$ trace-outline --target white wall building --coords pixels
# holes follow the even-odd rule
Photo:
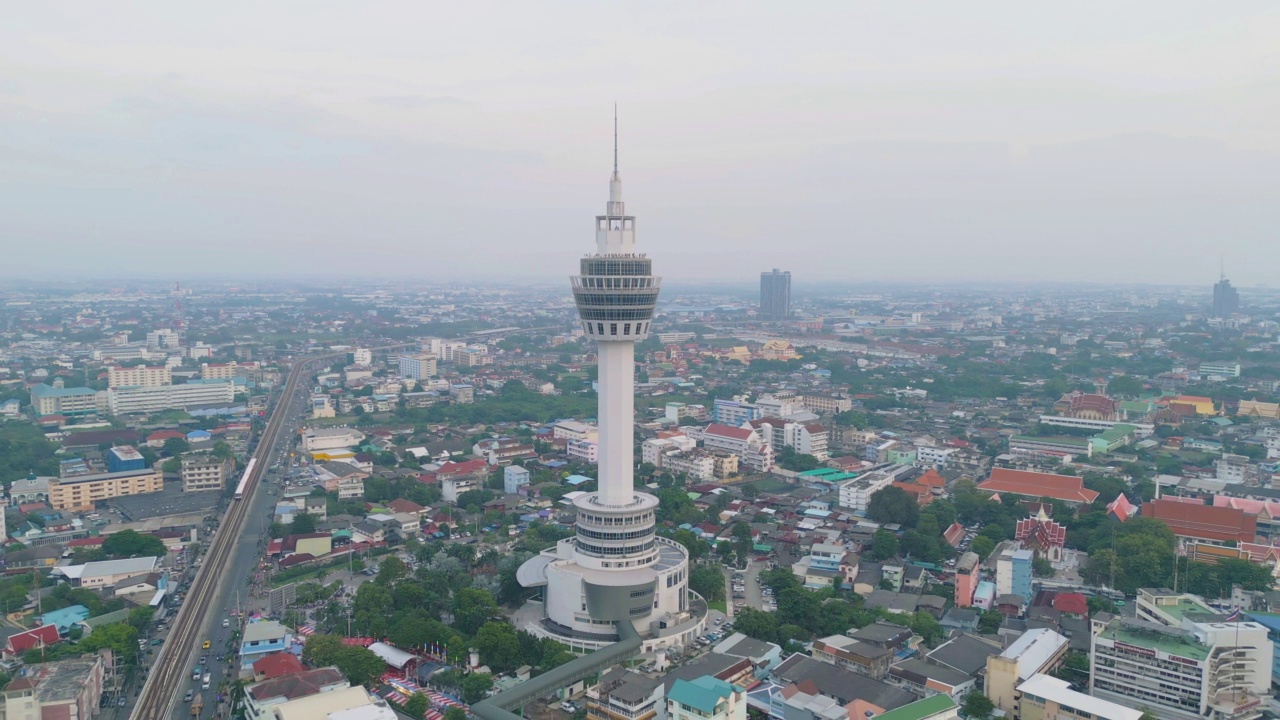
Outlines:
[[[170,385],[172,381],[170,368],[166,366],[157,366],[138,365],[134,366],[108,366],[108,386],[112,388],[126,386],[135,386],[152,387]]]
[[[108,406],[111,414],[118,415],[150,413],[173,409],[182,409],[195,405],[221,403],[230,403],[234,400],[235,386],[231,380],[213,380],[193,379],[184,384],[149,387],[121,387],[108,389]]]
[[[592,440],[581,440],[576,439],[567,441],[566,446],[566,454],[570,457],[582,462],[596,464],[599,459],[599,444]]]
[[[398,360],[399,373],[402,377],[419,380],[431,377],[437,374],[437,358],[432,355],[401,355]]]
[[[307,428],[302,431],[301,439],[303,451],[310,452],[337,449],[343,449],[359,445],[366,438],[363,433],[353,428]]]
[[[372,365],[373,359],[372,351],[367,348],[356,348],[353,353],[353,364],[361,366],[367,366]]]
[[[865,513],[869,504],[871,496],[876,492],[890,485],[900,476],[914,468],[910,465],[893,465],[871,471],[861,476],[842,482],[838,487],[839,502],[840,506],[858,513]]]
[[[958,448],[945,448],[930,446],[917,446],[917,464],[924,467],[931,467],[937,469],[944,468],[950,456],[958,452]]]

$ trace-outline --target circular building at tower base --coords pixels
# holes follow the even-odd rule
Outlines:
[[[539,616],[523,618],[520,628],[536,636],[551,638],[568,646],[576,652],[594,651],[618,641],[614,622],[629,619],[643,640],[643,652],[685,645],[705,631],[708,607],[702,598],[688,589],[688,554],[683,545],[667,539],[654,537],[656,560],[644,566],[622,569],[593,567],[589,558],[587,564],[578,563],[577,538],[566,538],[519,567],[517,578],[523,587],[541,587],[543,595]]]

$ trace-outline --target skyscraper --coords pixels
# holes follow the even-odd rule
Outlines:
[[[791,314],[791,275],[789,271],[781,271],[776,268],[769,272],[761,273],[760,284],[760,314],[763,319],[770,320],[781,320],[789,318]]]
[[[634,345],[649,335],[661,279],[652,275],[652,261],[635,250],[635,217],[626,214],[618,169],[615,125],[614,167],[605,214],[596,218],[596,252],[580,260],[580,274],[570,279],[583,331],[598,344],[598,490],[575,498],[576,534],[523,564],[516,577],[524,587],[544,587],[544,616],[524,629],[581,649],[595,649],[618,639],[614,623],[630,621],[644,640],[645,650],[685,643],[702,631],[706,617],[706,604],[690,604],[688,586],[688,553],[682,545],[656,535],[657,497],[634,489]]]
[[[1228,279],[1223,275],[1213,288],[1212,317],[1217,318],[1229,318],[1239,309],[1239,298],[1237,290],[1233,287]]]

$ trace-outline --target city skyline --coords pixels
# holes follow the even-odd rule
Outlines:
[[[713,8],[682,9],[677,31],[659,9],[539,12],[547,31],[530,38],[527,11],[451,7],[445,15],[395,5],[349,18],[287,7],[257,8],[251,18],[170,8],[62,13],[45,7],[20,8],[0,36],[17,63],[0,63],[0,113],[11,133],[0,149],[0,187],[9,201],[0,229],[7,242],[5,277],[47,273],[179,275],[197,265],[201,273],[320,273],[377,267],[383,257],[409,258],[454,278],[552,277],[575,256],[570,242],[609,146],[580,139],[607,136],[609,105],[621,102],[633,199],[648,208],[645,230],[673,280],[750,275],[779,265],[814,281],[863,282],[901,275],[905,257],[913,280],[1205,283],[1203,269],[1225,252],[1233,285],[1264,283],[1276,257],[1278,143],[1265,120],[1279,90],[1269,43],[1280,23],[1270,6],[1246,2],[1226,9],[1164,4],[1117,9],[1106,24],[1088,23],[1069,11],[1011,5],[986,13],[824,5],[784,11],[761,3],[727,14]],[[581,30],[624,23],[636,31],[618,39]],[[482,23],[480,41],[448,28]],[[185,247],[214,248],[194,262]]]

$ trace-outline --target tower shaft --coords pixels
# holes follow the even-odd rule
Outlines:
[[[598,491],[600,502],[607,506],[621,506],[632,502],[634,493],[634,461],[632,421],[634,417],[634,342],[600,342],[599,346],[598,377],[598,411],[599,427],[598,462],[599,476]]]

